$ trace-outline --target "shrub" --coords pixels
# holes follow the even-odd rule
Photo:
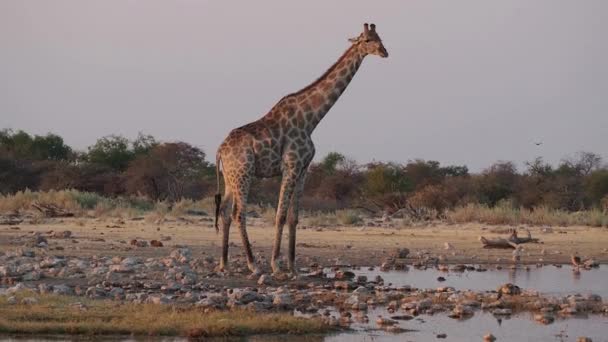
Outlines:
[[[110,202],[109,200],[96,193],[82,192],[71,190],[70,192],[76,202],[81,208],[86,209],[94,209],[101,202]]]
[[[354,225],[362,223],[363,221],[358,212],[354,210],[350,210],[349,209],[345,210],[340,210],[336,211],[336,214],[337,222],[342,225]]]

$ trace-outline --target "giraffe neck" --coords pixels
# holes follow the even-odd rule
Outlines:
[[[304,120],[303,126],[310,135],[319,123],[336,102],[349,84],[358,70],[365,56],[365,53],[360,52],[357,45],[352,45],[321,77],[310,85],[295,94],[299,109],[303,116],[296,116]]]

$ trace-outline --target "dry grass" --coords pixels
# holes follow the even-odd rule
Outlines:
[[[154,336],[193,336],[197,337],[214,336],[236,336],[273,333],[292,334],[317,333],[328,331],[330,328],[319,320],[301,318],[288,314],[268,313],[264,314],[242,310],[204,313],[198,308],[179,308],[166,305],[142,304],[125,304],[109,301],[95,301],[82,298],[53,295],[39,295],[26,292],[16,294],[19,302],[25,297],[33,297],[39,300],[37,304],[7,304],[7,297],[0,297],[0,333],[9,334],[60,334],[83,335],[125,335]],[[73,304],[77,302],[83,303],[86,307],[84,310]]]
[[[300,221],[304,222],[305,225],[321,227],[340,226],[351,226],[363,223],[363,219],[361,213],[356,210],[350,209],[340,209],[333,212],[305,212]]]
[[[343,209],[345,210],[337,210],[335,215],[336,215],[339,224],[344,225],[355,225],[359,224],[363,222],[363,220],[359,212],[355,210],[347,209]]]
[[[113,217],[130,218],[144,214],[148,214],[150,220],[155,222],[169,216],[182,216],[190,210],[203,210],[210,214],[214,212],[215,203],[211,196],[198,201],[184,199],[171,205],[166,202],[152,202],[143,198],[106,198],[94,193],[82,192],[75,190],[68,190],[41,192],[34,192],[27,190],[10,195],[0,195],[0,213],[7,212],[32,210],[32,203],[37,202],[55,205],[73,212],[77,216]],[[515,208],[508,201],[493,207],[477,204],[472,204],[450,210],[446,214],[447,221],[453,223],[463,223],[476,222],[488,224],[497,224],[516,225],[520,224],[537,225],[575,226],[608,227],[608,212],[597,209],[575,212],[570,212],[541,207],[530,210]],[[326,227],[339,225],[348,226],[361,224],[363,220],[360,212],[350,209],[344,209],[331,212],[313,212],[303,213],[301,221],[306,225]],[[273,207],[262,208],[261,214],[265,221],[270,224],[274,223],[276,213]],[[430,213],[425,216],[431,217],[436,214]]]
[[[484,205],[472,204],[454,209],[445,213],[449,222],[460,223],[476,222],[488,224],[498,224],[517,225],[521,224],[536,225],[579,226],[604,227],[608,227],[608,214],[596,209],[586,211],[572,212],[551,209],[546,207],[540,207],[533,210],[529,210],[521,208],[514,208],[507,203],[493,207],[489,207]]]
[[[310,213],[306,213],[300,220],[304,225],[311,226],[319,227],[338,226],[338,221],[337,217],[334,213],[316,212],[312,212]]]
[[[11,195],[0,195],[0,211],[4,212],[22,210],[27,210],[31,208],[32,203],[37,202],[48,204],[53,204],[71,211],[82,211],[83,207],[76,200],[77,191],[69,190],[41,192],[33,192],[29,190],[24,190]]]

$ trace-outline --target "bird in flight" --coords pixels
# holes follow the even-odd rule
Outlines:
[[[537,141],[533,143],[537,146],[539,146],[543,144],[542,141]]]

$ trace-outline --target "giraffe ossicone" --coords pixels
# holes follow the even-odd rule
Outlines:
[[[279,272],[278,258],[279,259],[283,228],[286,222],[289,228],[288,263],[289,271],[295,272],[295,245],[299,211],[299,201],[303,191],[307,169],[315,154],[315,150],[311,135],[315,128],[339,98],[353,78],[366,55],[377,55],[381,57],[388,57],[388,53],[376,31],[375,25],[364,24],[364,30],[357,38],[348,39],[352,44],[337,61],[320,78],[301,90],[283,97],[268,113],[258,120],[231,131],[218,148],[216,159],[216,165],[218,192],[215,197],[216,205],[216,216],[215,225],[218,232],[220,222],[222,227],[222,252],[219,269],[223,271],[227,267],[230,226],[233,220],[237,222],[246,254],[249,269],[253,272],[258,272],[246,229],[246,208],[251,182],[254,177],[267,178],[282,175],[280,192],[275,221],[275,237],[272,254],[271,265],[273,272]],[[225,187],[223,202],[220,192],[220,163],[222,164]]]

